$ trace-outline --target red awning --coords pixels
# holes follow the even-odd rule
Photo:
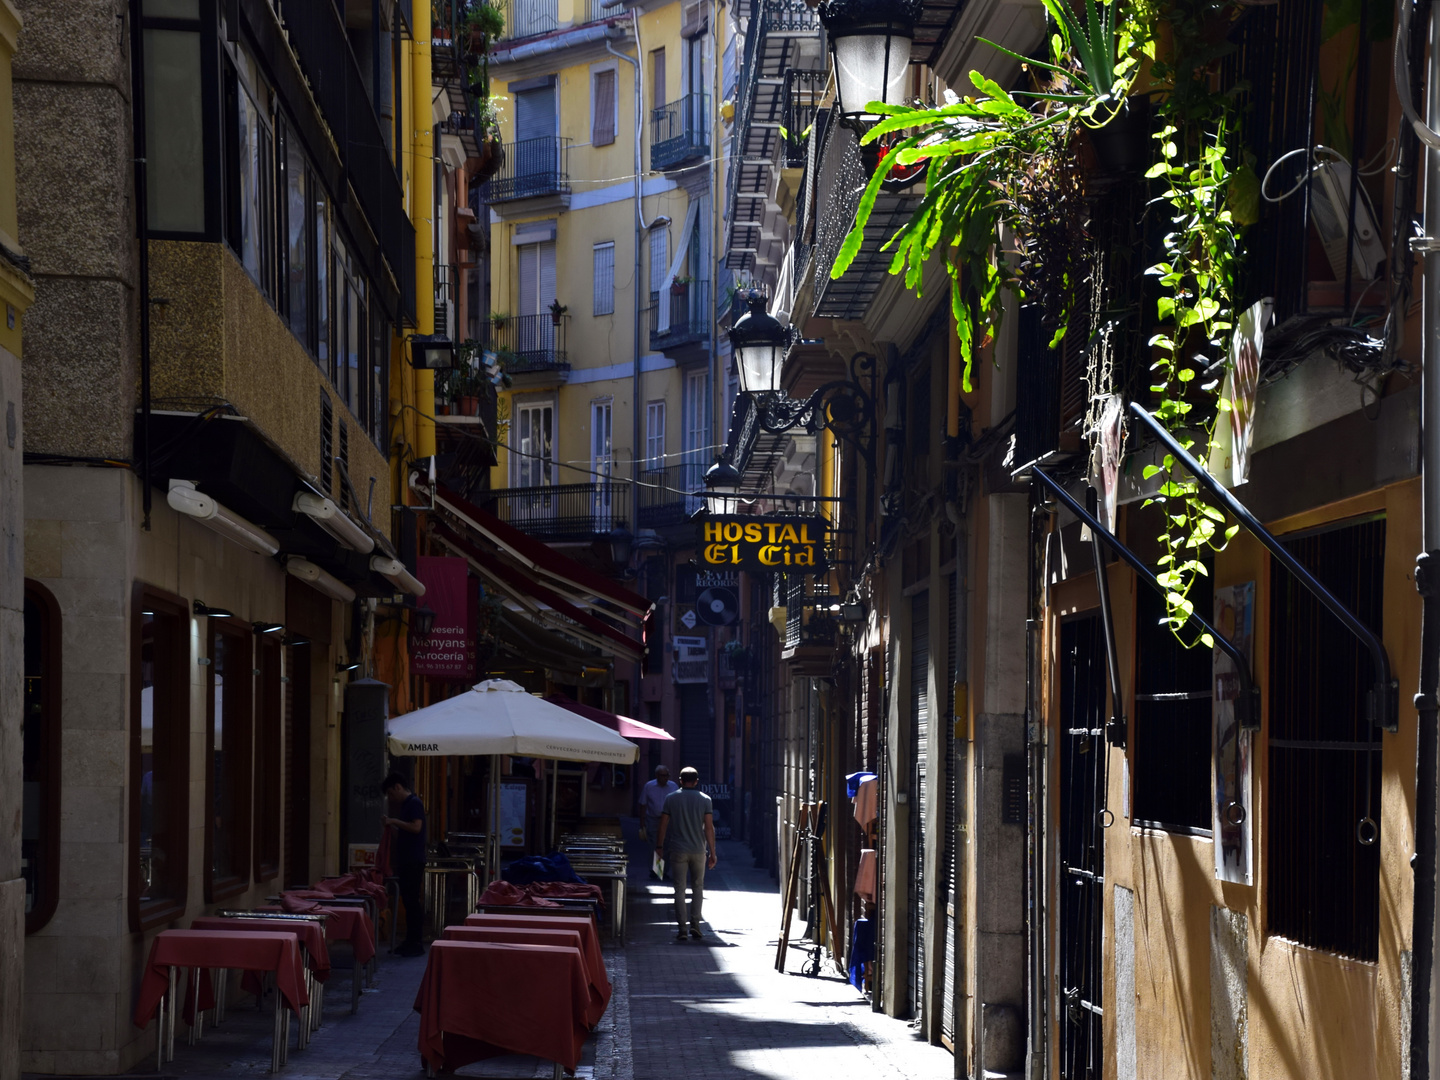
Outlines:
[[[564,695],[553,694],[546,697],[545,700],[619,732],[622,736],[632,739],[652,739],[668,741],[675,741],[673,736],[664,730],[628,717],[576,702]]]
[[[437,485],[433,493],[434,503],[501,548],[521,565],[550,579],[553,587],[584,604],[584,597],[592,597],[616,606],[642,620],[654,606],[653,602],[592,570],[479,508],[442,485]]]

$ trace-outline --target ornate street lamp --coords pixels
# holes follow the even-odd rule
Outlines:
[[[757,290],[750,290],[746,298],[750,309],[734,323],[729,335],[736,361],[737,372],[741,391],[752,394],[773,393],[780,391],[781,370],[790,339],[789,331],[767,312],[765,296]]]
[[[713,516],[738,514],[740,502],[739,491],[742,481],[742,476],[736,468],[722,457],[717,457],[715,462],[704,475],[705,489],[704,497],[707,513]]]
[[[865,109],[872,101],[893,105],[902,102],[915,25],[921,13],[921,0],[825,0],[819,6],[817,13],[829,39],[836,78],[838,111],[853,128],[864,129],[879,118]]]

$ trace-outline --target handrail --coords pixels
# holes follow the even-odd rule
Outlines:
[[[1059,498],[1069,511],[1109,545],[1114,552],[1143,580],[1163,596],[1168,596],[1169,592],[1145,563],[1104,526],[1039,466],[1031,466],[1031,473]],[[1210,635],[1214,642],[1235,664],[1240,684],[1240,694],[1235,703],[1235,714],[1243,730],[1259,727],[1259,688],[1255,685],[1247,657],[1207,619],[1192,608],[1188,619]]]
[[[1130,402],[1130,411],[1151,430],[1172,455],[1189,470],[1196,480],[1228,510],[1230,514],[1264,545],[1271,553],[1313,596],[1359,639],[1371,655],[1377,679],[1366,697],[1367,720],[1389,732],[1398,732],[1398,682],[1393,680],[1386,650],[1377,635],[1310,573],[1258,519],[1208,472],[1149,412],[1136,402]]]

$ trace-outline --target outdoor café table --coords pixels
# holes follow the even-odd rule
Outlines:
[[[325,935],[328,942],[344,942],[350,944],[354,959],[351,1000],[351,1014],[357,1013],[364,968],[375,958],[376,950],[372,923],[363,907],[355,905],[331,906],[331,901],[317,901],[321,906],[314,911],[329,916],[326,921]],[[281,905],[267,905],[257,910],[282,913],[284,909]]]
[[[133,1017],[136,1026],[143,1029],[159,1011],[157,1072],[174,1056],[177,969],[191,969],[189,1014],[195,1016],[214,1005],[214,995],[207,973],[213,969],[234,969],[274,973],[276,989],[271,1071],[278,1071],[286,1058],[289,1018],[287,1008],[296,1012],[308,1004],[297,934],[293,930],[270,932],[190,929],[162,931],[153,939]],[[204,979],[198,978],[201,971],[207,972]]]
[[[282,921],[258,917],[250,919],[233,917],[208,916],[192,919],[191,929],[248,932],[288,932],[296,934],[310,975],[316,983],[323,984],[330,975],[330,961],[323,928],[319,923],[297,919]],[[310,1023],[302,1026],[298,1044],[301,1049],[308,1043],[308,1032],[318,1027],[317,1016],[322,1000],[319,986],[306,985],[311,1007]],[[259,997],[260,983],[253,973],[246,972],[247,982],[244,986]],[[222,1019],[225,1007],[222,987],[216,1019],[217,1023]]]
[[[514,944],[550,945],[575,948],[581,952],[591,989],[591,1000],[586,1016],[587,1026],[593,1028],[605,1011],[611,996],[611,990],[601,956],[587,956],[583,944],[583,937],[578,929],[523,928],[511,927],[452,926],[444,928],[443,940],[506,942]]]
[[[413,1007],[420,1015],[419,1051],[428,1073],[442,1068],[448,1072],[482,1059],[508,1053],[530,1055],[555,1062],[554,1076],[559,1080],[561,1067],[573,1072],[578,1066],[587,1032],[585,1014],[590,1002],[590,982],[579,950],[559,946],[438,940],[430,948],[426,970]]]

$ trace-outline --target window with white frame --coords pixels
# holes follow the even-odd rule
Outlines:
[[[668,233],[662,225],[651,230],[649,235],[650,263],[649,280],[650,304],[656,303],[668,269]]]
[[[612,527],[612,491],[610,482],[613,475],[613,402],[609,398],[591,402],[591,465],[594,495],[592,501],[592,515],[596,532],[608,532]]]
[[[614,314],[614,284],[615,246],[612,241],[593,245],[593,314],[596,316]]]
[[[645,469],[650,470],[658,470],[664,468],[665,442],[666,404],[663,399],[647,403],[646,414],[646,456]]]
[[[685,483],[687,490],[698,490],[703,484],[703,473],[706,466],[705,458],[710,436],[708,381],[707,372],[702,369],[686,374],[684,386],[684,444],[686,472]]]
[[[514,435],[512,462],[513,486],[520,487],[548,486],[554,484],[553,437],[553,404],[549,402],[520,403],[515,406],[512,428]]]

